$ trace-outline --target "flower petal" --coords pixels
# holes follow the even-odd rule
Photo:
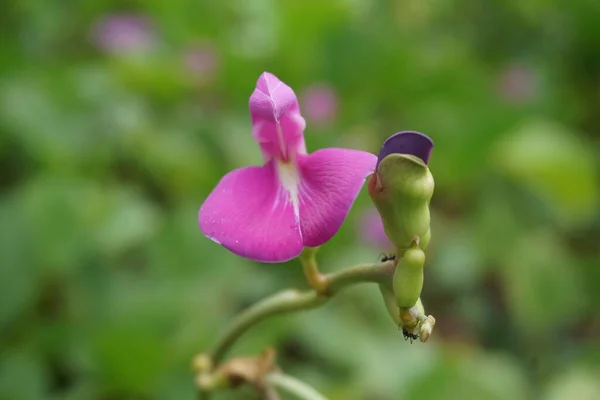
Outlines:
[[[299,201],[300,223],[304,245],[311,247],[319,246],[326,242],[334,236],[340,228],[368,175],[373,173],[377,160],[376,156],[366,152],[355,150],[330,148],[319,150],[309,155],[300,157],[298,161],[302,177],[299,193]]]
[[[432,140],[426,135],[420,132],[408,131],[403,131],[390,136],[384,143],[380,151],[378,158],[377,165],[379,165],[379,162],[388,155],[395,153],[402,154],[407,154],[415,156],[421,159],[426,164],[427,164],[434,145]]]
[[[292,203],[286,198],[286,194],[279,184],[275,169],[271,162],[261,167],[252,166],[235,170],[224,176],[202,205],[199,212],[199,225],[203,234],[239,256],[263,262],[281,262],[294,258],[299,255],[303,248],[299,225]]]
[[[260,145],[266,160],[274,158],[286,161],[298,153],[306,153],[303,134],[306,124],[300,113],[298,101],[292,89],[270,73],[265,72],[259,78],[255,89],[250,98],[249,104],[253,128],[253,137]]]

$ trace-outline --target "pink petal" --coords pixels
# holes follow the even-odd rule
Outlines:
[[[300,157],[298,161],[302,175],[302,180],[299,195],[300,222],[304,245],[310,247],[315,247],[323,244],[333,237],[340,228],[363,185],[367,176],[373,173],[377,160],[376,156],[366,152],[355,150],[330,148],[319,150],[309,155]]]
[[[239,256],[263,262],[281,262],[294,258],[299,255],[303,248],[299,225],[291,202],[285,197],[285,193],[279,184],[273,163],[268,163],[261,167],[252,166],[235,170],[224,176],[202,205],[199,212],[199,223],[201,231],[208,237]]]
[[[297,153],[306,154],[303,133],[306,124],[300,113],[298,101],[292,89],[270,73],[265,72],[259,78],[255,89],[250,98],[249,104],[253,129],[253,138],[257,140],[266,159],[276,158],[287,161]]]

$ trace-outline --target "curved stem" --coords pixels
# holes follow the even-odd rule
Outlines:
[[[327,298],[318,296],[315,291],[301,292],[295,289],[289,289],[273,295],[260,301],[244,311],[235,318],[229,327],[221,337],[210,353],[213,361],[214,365],[218,364],[229,349],[238,338],[251,327],[261,321],[271,316],[315,307],[327,301]]]
[[[273,372],[268,374],[265,380],[267,384],[292,395],[301,400],[327,400],[327,398],[322,395],[309,385],[291,376],[278,372]]]
[[[357,265],[340,271],[328,274],[323,276],[326,289],[326,295],[320,290],[315,289],[304,291],[299,291],[295,289],[289,289],[275,294],[260,301],[244,311],[235,318],[231,324],[221,336],[216,344],[210,352],[210,356],[214,366],[218,365],[227,352],[238,339],[249,329],[261,321],[269,317],[285,313],[313,308],[323,304],[340,291],[349,286],[363,282],[372,282],[391,287],[391,280],[395,267],[392,261],[383,263]]]
[[[316,254],[318,250],[318,247],[316,248],[305,247],[301,254],[298,258],[301,263],[306,278],[309,285],[316,290],[320,294],[324,294],[327,287],[326,277],[320,273],[316,259]]]
[[[378,285],[383,298],[386,309],[395,325],[398,326],[400,325],[399,310],[396,304],[396,301],[394,293],[390,288],[384,285]]]

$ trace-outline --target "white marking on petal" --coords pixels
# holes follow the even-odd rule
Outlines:
[[[286,193],[286,200],[292,203],[296,219],[299,220],[299,190],[301,178],[300,173],[296,165],[292,162],[285,163],[278,161],[276,162],[279,181],[281,186]]]

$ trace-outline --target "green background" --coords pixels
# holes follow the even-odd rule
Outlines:
[[[326,125],[307,119],[306,139],[309,152],[324,147],[353,147],[377,153],[383,139],[400,130],[419,130],[431,136],[436,144],[430,164],[437,185],[432,204],[432,231],[423,301],[437,322],[431,342],[409,344],[388,318],[377,288],[367,284],[344,292],[321,309],[264,322],[235,346],[234,354],[257,354],[268,345],[277,346],[279,363],[285,371],[311,383],[331,399],[600,399],[600,178],[600,4],[597,0],[417,1],[318,0],[186,1],[84,1],[8,0],[0,5],[0,298],[0,400],[78,399],[194,399],[191,357],[210,346],[229,320],[244,307],[284,287],[306,287],[298,261],[275,266],[240,259],[201,235],[197,225],[197,208],[228,170],[263,161],[253,140],[247,103],[260,72],[271,71],[300,94],[314,83],[329,84],[338,95],[338,111]],[[378,259],[381,249],[368,245],[359,222],[371,206],[364,190],[339,233],[320,250],[319,259],[324,272]],[[153,24],[152,46],[119,54],[97,46],[93,31],[100,18],[123,12],[145,15]],[[189,70],[183,60],[201,42],[217,61],[211,73]],[[249,398],[251,392],[222,393],[217,399]]]

